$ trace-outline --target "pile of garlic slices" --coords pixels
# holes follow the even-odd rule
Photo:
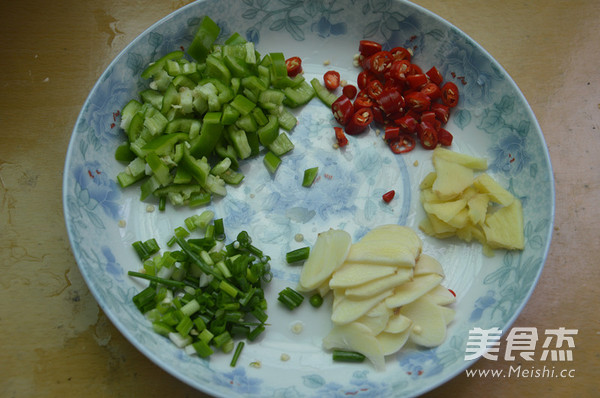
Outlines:
[[[454,319],[455,311],[447,305],[454,303],[455,296],[440,284],[444,278],[444,272],[439,262],[432,257],[422,253],[422,241],[412,229],[404,226],[389,224],[374,228],[353,245],[350,235],[343,230],[333,229],[320,233],[301,272],[298,290],[304,292],[318,292],[323,296],[333,292],[332,320],[333,328],[323,340],[323,348],[348,350],[361,353],[372,362],[376,369],[382,370],[385,366],[385,357],[397,352],[409,341],[424,347],[436,347],[445,340],[447,325]]]

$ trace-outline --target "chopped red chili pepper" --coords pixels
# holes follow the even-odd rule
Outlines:
[[[398,138],[389,142],[389,145],[393,153],[398,154],[406,153],[412,151],[416,145],[416,141],[412,135],[405,134],[401,134]]]
[[[411,74],[422,74],[423,72],[421,68],[421,67],[416,64],[412,63],[411,66]]]
[[[429,123],[421,122],[417,128],[417,134],[421,143],[422,147],[429,150],[435,149],[438,143],[438,139],[437,132],[433,126]]]
[[[355,112],[353,116],[345,128],[345,133],[352,135],[356,135],[361,133],[365,131],[366,129],[374,119],[373,111],[369,108],[362,108]]]
[[[387,119],[386,116],[382,110],[379,106],[373,106],[370,108],[373,112],[373,121],[381,125],[385,124]]]
[[[359,43],[359,53],[365,57],[368,57],[382,50],[382,46],[381,44],[374,41],[368,40],[361,40]]]
[[[374,101],[367,95],[366,91],[363,91],[359,92],[356,98],[354,103],[354,107],[355,111],[362,108],[372,108],[374,105]]]
[[[433,126],[435,125],[436,117],[435,113],[432,111],[426,111],[421,114],[420,121],[423,122],[430,124]]]
[[[384,139],[387,141],[395,140],[399,138],[400,136],[400,127],[398,126],[390,125],[386,125],[384,131]]]
[[[350,84],[348,84],[343,87],[342,92],[345,96],[352,100],[356,97],[358,90],[355,85]]]
[[[357,78],[357,83],[359,90],[361,90],[365,89],[370,81],[374,79],[374,78],[368,71],[364,70],[359,73],[359,74]]]
[[[438,69],[434,66],[430,69],[426,73],[432,83],[437,84],[438,86],[443,82],[443,78],[441,74]]]
[[[452,143],[453,139],[453,135],[447,130],[443,128],[439,128],[437,132],[438,136],[438,141],[441,145],[446,146],[450,146]]]
[[[337,71],[329,70],[331,71],[327,71],[324,75],[324,83],[327,89],[331,91],[332,91],[338,88],[340,84],[340,75]]]
[[[406,76],[406,80],[410,88],[415,89],[419,89],[429,82],[428,81],[427,75],[420,73],[422,74],[413,74]]]
[[[437,119],[444,125],[448,122],[450,114],[449,107],[443,104],[436,102],[431,104],[430,108],[435,114]]]
[[[338,123],[344,126],[346,125],[354,113],[354,106],[349,98],[342,94],[332,105],[332,111],[334,116]]]
[[[334,129],[336,140],[339,147],[343,147],[347,145],[348,144],[348,140],[345,134],[344,135],[344,130],[340,127],[335,126]]]
[[[417,126],[419,122],[413,115],[409,114],[406,114],[400,118],[395,120],[395,121],[402,129],[404,131],[408,133],[414,133],[416,130]]]
[[[430,108],[431,102],[430,98],[422,92],[416,91],[418,92],[411,92],[405,95],[405,99],[406,105],[408,109],[412,109],[418,112],[422,112],[427,110]]]
[[[366,92],[370,98],[376,100],[380,97],[383,92],[384,87],[380,80],[373,80],[368,83],[366,90]]]
[[[401,109],[404,105],[404,99],[398,90],[391,88],[384,88],[381,93],[377,99],[377,103],[378,103],[385,114],[390,115],[396,112]]]
[[[365,60],[364,67],[371,72],[377,75],[382,75],[386,73],[390,69],[393,59],[391,53],[388,51],[379,51],[371,56]]]
[[[370,123],[375,122],[385,128],[385,139],[394,153],[403,153],[414,150],[417,138],[425,149],[434,149],[437,145],[450,146],[453,140],[453,135],[442,127],[449,121],[450,109],[458,104],[459,94],[456,84],[447,81],[442,87],[444,80],[442,75],[436,67],[432,67],[425,73],[419,65],[411,62],[412,52],[404,47],[395,47],[389,51],[383,50],[382,45],[371,40],[361,40],[359,46],[359,60],[362,70],[358,75],[356,86],[349,84],[342,88],[342,95],[331,107],[336,120],[344,127],[344,133],[354,135],[365,131]],[[338,72],[328,71],[334,78],[333,84],[325,79],[328,90],[336,89],[341,81]]]
[[[388,71],[387,78],[391,78],[398,81],[404,81],[407,75],[411,70],[411,63],[407,60],[397,60],[393,62]]]
[[[390,50],[391,55],[392,53],[392,58],[395,60],[406,60],[410,61],[412,57],[411,53],[405,48],[403,47],[396,47]]]
[[[427,83],[421,87],[420,91],[425,94],[432,100],[436,100],[440,98],[441,96],[441,91],[440,87],[436,84],[432,82],[428,82],[430,83]]]
[[[441,89],[441,98],[443,103],[449,107],[454,107],[458,104],[459,98],[459,93],[458,88],[455,83],[450,82],[446,82]]]
[[[294,77],[300,73],[302,72],[302,62],[300,58],[296,56],[294,57],[289,58],[284,62],[286,63],[287,73],[289,77]]]
[[[382,195],[382,198],[384,202],[389,203],[393,199],[395,195],[395,191],[394,190],[390,190]]]

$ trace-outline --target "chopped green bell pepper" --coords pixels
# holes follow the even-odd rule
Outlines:
[[[192,42],[186,52],[198,62],[204,62],[210,52],[211,48],[218,37],[220,33],[220,28],[214,21],[207,16],[202,19]]]
[[[277,117],[273,115],[268,115],[268,123],[265,125],[260,127],[257,132],[261,144],[266,147],[272,143],[277,137],[279,133],[279,122]]]
[[[191,154],[196,157],[208,156],[213,150],[220,138],[224,127],[221,122],[222,112],[208,112],[204,116],[200,133],[198,137],[192,141],[190,151]]]

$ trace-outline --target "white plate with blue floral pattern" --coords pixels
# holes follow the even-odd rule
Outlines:
[[[87,284],[103,310],[128,340],[157,365],[189,385],[217,397],[320,397],[329,396],[392,397],[420,395],[453,378],[473,363],[464,359],[470,328],[508,328],[526,304],[541,274],[550,243],[555,204],[554,186],[548,150],[535,116],[514,82],[489,54],[457,28],[421,7],[402,1],[343,0],[334,2],[291,0],[208,0],[191,3],[154,24],[123,50],[100,77],[83,106],[72,135],[65,164],[63,191],[65,217],[73,252]],[[395,156],[373,132],[354,138],[343,152],[332,148],[334,122],[330,111],[316,99],[297,112],[299,123],[290,135],[296,147],[272,178],[259,158],[242,163],[246,178],[239,187],[229,188],[227,196],[207,206],[225,221],[226,230],[232,234],[245,229],[272,259],[274,279],[267,288],[270,326],[258,341],[246,345],[235,369],[229,366],[230,355],[216,354],[207,360],[189,356],[154,331],[130,300],[144,285],[126,275],[140,266],[130,243],[154,237],[163,245],[178,225],[199,209],[167,207],[166,212],[148,212],[147,203],[139,202],[139,188],[121,190],[114,179],[123,166],[114,160],[114,150],[125,138],[119,130],[117,112],[148,83],[139,77],[145,65],[168,52],[188,46],[204,14],[210,16],[221,27],[221,39],[235,32],[254,42],[261,53],[277,51],[302,58],[306,78],[321,77],[327,69],[337,69],[347,81],[355,81],[359,70],[351,64],[360,39],[376,40],[386,47],[405,46],[414,49],[414,62],[425,68],[436,66],[448,80],[463,81],[459,106],[454,109],[448,128],[455,136],[452,150],[488,158],[489,172],[524,203],[526,248],[521,252],[499,252],[492,258],[483,256],[480,244],[436,239],[421,234],[425,251],[441,261],[447,276],[443,284],[457,293],[456,314],[443,345],[432,349],[407,347],[387,361],[385,371],[377,371],[369,364],[336,364],[320,345],[330,326],[329,311],[305,305],[293,312],[281,308],[276,301],[278,291],[297,282],[300,268],[286,265],[284,255],[291,249],[314,243],[317,233],[332,228],[345,228],[356,240],[371,227],[392,222],[417,228],[424,214],[418,199],[418,183],[432,169],[431,152],[418,148],[407,154]],[[302,169],[319,166],[319,177],[310,189],[301,187]],[[382,193],[394,188],[397,196],[388,205],[381,200]],[[293,238],[299,233],[305,237],[302,243]],[[299,323],[304,327],[299,334],[293,326]]]

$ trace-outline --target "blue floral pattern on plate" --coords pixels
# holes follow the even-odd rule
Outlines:
[[[506,329],[516,319],[536,284],[548,252],[554,216],[554,186],[547,148],[534,115],[518,88],[497,62],[461,31],[428,11],[403,0],[307,0],[208,0],[195,2],[162,19],[134,40],[105,70],[85,102],[74,129],[66,158],[63,188],[65,218],[73,251],[85,280],[101,307],[125,336],[150,359],[186,383],[215,396],[290,397],[333,397],[350,395],[363,397],[408,396],[420,395],[455,376],[471,364],[463,360],[470,327]],[[307,78],[322,76],[326,59],[350,82],[359,72],[350,65],[360,39],[367,38],[382,42],[387,49],[399,45],[413,48],[415,62],[424,67],[436,66],[447,79],[459,83],[461,98],[448,126],[455,136],[454,150],[488,158],[490,172],[524,202],[526,247],[522,252],[500,252],[493,258],[485,258],[477,244],[437,240],[424,236],[424,250],[439,258],[447,275],[444,284],[457,291],[456,316],[444,345],[426,350],[410,346],[388,361],[385,372],[376,372],[368,365],[335,364],[319,345],[330,324],[326,310],[316,312],[306,307],[293,314],[276,306],[276,292],[298,280],[298,269],[284,266],[283,254],[296,246],[313,244],[317,233],[328,228],[345,228],[356,240],[374,225],[392,222],[416,227],[423,214],[417,199],[419,180],[432,169],[428,151],[416,150],[404,156],[394,156],[373,133],[351,139],[351,144],[343,150],[332,150],[332,116],[316,99],[298,112],[299,124],[290,135],[296,146],[273,178],[258,159],[242,164],[247,179],[209,207],[225,220],[227,232],[247,229],[272,258],[275,277],[268,291],[271,326],[261,340],[247,345],[236,368],[231,368],[225,355],[214,355],[209,361],[188,356],[155,333],[131,303],[132,296],[144,286],[125,275],[139,263],[131,249],[132,241],[154,237],[165,243],[173,228],[182,224],[185,217],[199,210],[169,209],[164,213],[148,212],[136,189],[120,190],[114,179],[123,166],[114,161],[114,149],[124,139],[118,129],[120,108],[148,83],[138,77],[144,66],[164,53],[187,46],[204,14],[218,22],[224,38],[235,31],[256,43],[259,52],[282,51],[288,56],[302,56]],[[302,169],[319,166],[319,178],[311,189],[300,187]],[[393,187],[398,195],[388,206],[381,201],[381,195]],[[301,320],[306,328],[300,336],[290,332],[289,324]],[[306,238],[301,244],[292,238],[300,232]],[[281,353],[290,354],[290,361],[281,362]],[[258,360],[262,368],[247,366]]]

